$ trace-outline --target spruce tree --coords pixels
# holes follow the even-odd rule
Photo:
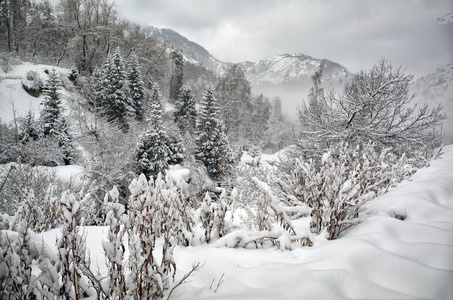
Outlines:
[[[139,65],[137,57],[133,55],[130,60],[128,70],[128,74],[129,92],[131,100],[130,104],[131,108],[136,120],[141,121],[143,118],[143,114],[142,105],[144,94],[144,84],[141,78],[140,70],[139,69]]]
[[[181,51],[177,51],[173,51],[172,54],[172,69],[170,83],[170,100],[171,102],[175,102],[178,98],[183,82],[183,56]]]
[[[127,112],[128,94],[126,88],[126,75],[125,66],[118,47],[113,55],[107,59],[104,68],[104,79],[103,81],[104,85],[103,110],[108,122],[117,123],[124,130],[128,130],[128,125],[126,121]]]
[[[162,127],[162,108],[160,99],[161,95],[161,93],[157,83],[151,83],[151,93],[150,100],[148,106],[148,110],[149,112],[147,120],[151,125],[158,127]]]
[[[216,88],[216,92],[218,96],[218,102],[221,109],[221,116],[219,116],[223,121],[225,125],[225,130],[231,140],[235,142],[239,140],[243,130],[247,127],[252,108],[251,88],[250,83],[247,79],[243,71],[238,64],[234,64],[226,71],[224,76],[220,79]]]
[[[62,150],[64,163],[68,165],[71,161],[73,151],[74,151],[71,137],[69,133],[69,126],[67,121],[63,114],[63,109],[58,91],[60,84],[56,70],[52,69],[49,73],[49,78],[45,85],[44,91],[45,97],[42,103],[43,107],[40,118],[42,125],[43,133],[44,137],[48,137],[57,139],[59,148]]]
[[[183,87],[176,103],[176,110],[174,113],[174,119],[175,123],[177,123],[179,128],[181,132],[185,133],[186,132],[192,133],[196,126],[196,120],[197,114],[195,106],[195,101],[191,91],[189,87]]]
[[[227,136],[224,131],[224,126],[219,117],[219,107],[216,100],[212,86],[209,85],[201,103],[201,108],[197,124],[195,158],[203,162],[207,169],[209,174],[215,178],[218,178],[225,174],[229,163],[231,162],[232,155]]]
[[[168,135],[164,128],[162,118],[162,108],[160,100],[160,92],[156,84],[153,84],[149,108],[149,116],[147,120],[149,124],[149,128],[141,135],[138,143],[136,152],[137,172],[145,174],[148,178],[152,177],[155,178],[160,173],[164,173],[170,164],[177,164],[183,161],[183,157],[182,148],[180,140],[173,136]]]
[[[26,144],[28,142],[32,140],[38,140],[39,138],[38,124],[36,122],[32,110],[29,110],[29,111],[23,122],[23,125],[21,129],[20,135],[19,137],[22,144]]]
[[[42,123],[43,132],[44,136],[49,136],[55,134],[55,131],[59,125],[59,121],[63,114],[62,115],[63,110],[60,97],[58,91],[60,84],[56,70],[52,69],[49,73],[48,81],[47,80],[43,89],[44,96],[44,100],[41,104],[43,107],[40,118]]]

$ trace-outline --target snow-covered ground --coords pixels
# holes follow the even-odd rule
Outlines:
[[[434,299],[453,299],[453,146],[447,146],[441,158],[432,162],[430,167],[418,171],[409,181],[405,181],[388,193],[369,202],[362,223],[351,229],[337,240],[328,241],[320,237],[315,239],[313,247],[296,246],[291,252],[275,249],[236,249],[217,247],[213,244],[190,247],[176,247],[175,258],[178,268],[177,277],[181,277],[190,270],[193,263],[200,262],[205,266],[190,278],[190,282],[179,287],[171,299],[344,299],[349,298],[372,299],[406,299],[411,298]],[[107,233],[107,227],[85,227],[87,243],[92,259],[92,268],[105,273],[103,252],[101,244]],[[54,245],[58,231],[54,230],[41,234],[48,245]],[[292,224],[303,231],[308,221],[307,217]]]
[[[16,111],[17,116],[25,116],[31,109],[35,114],[35,116],[39,116],[40,103],[43,99],[42,95],[37,98],[30,95],[23,89],[22,82],[26,80],[27,71],[35,71],[44,83],[47,80],[48,76],[44,71],[49,70],[54,67],[46,65],[34,64],[23,62],[22,64],[15,66],[7,73],[1,70],[0,71],[0,119],[6,122],[13,120],[13,104]],[[66,69],[62,68],[56,68],[57,72],[64,74],[70,72]]]

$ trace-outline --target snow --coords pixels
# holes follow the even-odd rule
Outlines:
[[[51,168],[55,171],[55,173],[56,177],[62,181],[66,183],[70,183],[76,186],[81,186],[83,183],[85,173],[85,169],[83,166],[77,165],[68,165],[64,166],[59,166]]]
[[[178,269],[176,281],[189,271],[194,263],[199,262],[205,265],[190,278],[190,282],[179,287],[171,299],[340,299],[351,298],[398,299],[413,298],[436,299],[453,299],[453,223],[453,146],[447,146],[441,158],[432,162],[430,167],[420,170],[408,181],[369,202],[362,222],[348,231],[337,240],[328,241],[321,235],[313,238],[313,247],[303,247],[290,241],[287,235],[279,239],[281,248],[295,248],[291,250],[281,250],[276,247],[261,249],[226,248],[225,240],[193,247],[176,247],[174,254]],[[101,272],[105,272],[102,241],[107,239],[108,227],[84,227],[87,237],[87,244],[92,260],[92,267]],[[303,218],[292,222],[298,233],[306,231],[309,219]],[[41,235],[49,245],[54,245],[58,231],[52,230]],[[249,233],[238,231],[237,236],[248,237]],[[404,214],[404,221],[396,216]]]
[[[191,174],[190,169],[183,167],[179,165],[171,165],[166,173],[170,176],[175,180],[178,182],[190,182],[191,176]]]

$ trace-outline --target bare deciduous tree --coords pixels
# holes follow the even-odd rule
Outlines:
[[[326,95],[320,87],[321,69],[313,78],[314,86],[310,92],[308,105],[302,104],[299,108],[299,120],[304,127],[303,133],[306,140],[314,142],[321,149],[340,141],[346,141],[354,143],[364,143],[371,141],[375,143],[377,147],[388,147],[395,148],[403,146],[417,146],[439,142],[440,133],[436,129],[445,117],[440,106],[430,109],[425,105],[420,108],[412,104],[413,96],[408,92],[413,76],[406,74],[401,67],[395,68],[388,61],[381,59],[369,72],[362,71],[355,75],[350,83],[346,85],[342,94],[337,96],[332,93]]]

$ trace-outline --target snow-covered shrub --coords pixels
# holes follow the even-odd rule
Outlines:
[[[214,240],[221,238],[227,234],[231,230],[232,212],[230,218],[226,218],[227,211],[231,210],[233,202],[238,196],[237,190],[235,188],[231,193],[227,193],[227,189],[223,189],[219,196],[214,194],[212,198],[210,192],[206,192],[205,196],[201,205],[197,211],[198,216],[201,227],[203,229],[204,239],[207,243],[209,243]]]
[[[160,172],[155,180],[152,177],[148,183],[145,175],[141,174],[138,179],[134,179],[129,187],[131,194],[128,204],[128,218],[126,226],[128,231],[130,258],[127,267],[126,277],[127,295],[135,299],[156,299],[161,298],[169,291],[176,272],[176,264],[173,258],[173,249],[177,243],[188,244],[191,238],[192,221],[187,211],[185,203],[187,199],[187,195],[181,186],[170,177],[163,178]],[[162,258],[159,264],[156,256],[156,240],[160,235],[163,239]]]
[[[80,205],[79,201],[73,193],[67,191],[62,194],[60,201],[62,225],[62,234],[57,243],[57,248],[58,262],[57,269],[61,277],[61,283],[58,296],[64,299],[77,299],[84,295],[95,295],[96,291],[93,287],[93,283],[86,277],[82,275],[89,270],[90,262],[88,257],[86,257],[86,246],[84,236],[79,233]]]
[[[0,166],[0,177],[4,184],[0,192],[0,212],[9,214],[10,215],[14,215],[24,200],[24,193],[25,189],[34,193],[36,199],[42,199],[45,197],[48,188],[55,179],[55,175],[53,171],[43,168],[36,167],[34,168],[28,165],[22,165],[14,163],[11,163],[6,165]]]
[[[40,216],[36,215],[36,211],[33,206],[33,194],[28,194],[26,202],[21,208],[20,213],[16,214],[14,218],[14,226],[10,226],[16,231],[4,230],[0,230],[0,299],[40,299],[45,296],[48,299],[53,299],[58,293],[58,282],[59,278],[58,273],[55,267],[57,259],[52,250],[43,243],[41,237],[35,234],[31,228],[36,226],[36,221]],[[38,267],[38,270],[32,272],[32,268]]]
[[[374,143],[368,143],[362,148],[358,146],[352,149],[347,143],[341,143],[336,151],[338,155],[334,156],[332,150],[323,154],[320,167],[312,160],[306,161],[298,159],[291,178],[295,197],[312,208],[310,228],[313,233],[319,234],[325,230],[328,239],[335,239],[345,230],[358,222],[359,214],[365,202],[385,192],[391,187],[413,174],[415,167],[409,165],[404,154],[399,158],[386,150],[377,153]]]
[[[269,223],[269,217],[271,216],[275,217],[280,226],[292,234],[296,233],[293,227],[290,219],[287,215],[285,210],[281,202],[271,189],[268,184],[255,177],[252,179],[257,189],[261,194],[260,200],[257,208],[256,217],[256,222],[259,230],[271,230]]]
[[[214,213],[213,209],[211,205],[212,200],[208,192],[207,191],[202,204],[199,213],[200,217],[200,221],[202,226],[204,230],[204,234],[206,242],[209,243],[211,239],[211,234],[214,224]]]
[[[115,186],[105,197],[104,202],[104,208],[106,211],[106,217],[105,224],[109,226],[109,230],[107,238],[108,240],[103,242],[103,246],[107,260],[108,274],[108,285],[107,296],[108,296],[114,299],[122,299],[125,297],[126,293],[124,266],[124,250],[123,239],[125,231],[125,227],[121,225],[125,222],[122,218],[126,217],[124,205],[119,203],[119,193]]]
[[[35,258],[30,250],[29,240],[30,240],[27,218],[23,218],[16,227],[17,231],[16,232],[8,231],[0,231],[0,299],[28,299],[33,297],[32,266],[32,259]]]

